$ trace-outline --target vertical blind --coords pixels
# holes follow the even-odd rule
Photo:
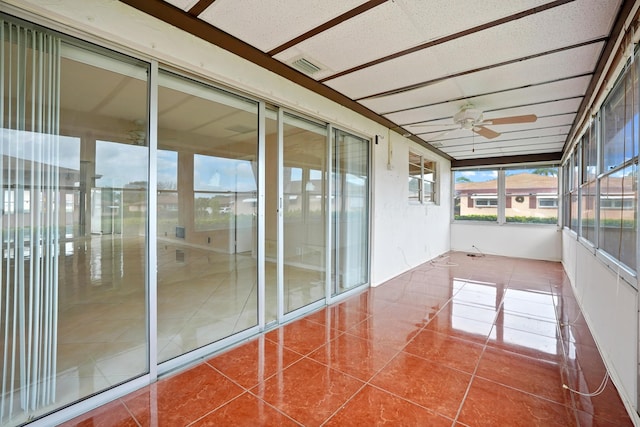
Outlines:
[[[2,166],[0,204],[2,211],[2,228],[0,273],[2,286],[2,297],[0,315],[2,357],[0,364],[2,382],[0,416],[0,424],[21,417],[55,401],[56,351],[57,347],[58,247],[60,214],[58,156],[59,112],[60,40],[54,36],[7,21],[0,21],[0,66],[1,70],[0,99],[0,162]]]

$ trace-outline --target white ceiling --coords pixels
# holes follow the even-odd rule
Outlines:
[[[549,158],[559,158],[594,76],[611,36],[621,10],[630,10],[631,0],[485,0],[481,1],[445,0],[162,0],[145,1],[121,0],[188,31],[185,17],[211,26],[212,36],[208,39],[226,49],[225,33],[246,43],[247,49],[234,52],[264,66],[266,58],[293,67],[291,62],[302,57],[322,69],[310,75],[288,68],[281,74],[312,89],[323,86],[336,94],[335,99],[368,114],[429,148],[435,149],[457,161],[473,159],[492,163],[498,157],[547,153]],[[494,139],[487,139],[466,129],[456,129],[451,116],[468,104],[484,112],[484,119],[535,113],[539,117],[534,123],[486,126],[502,134]]]

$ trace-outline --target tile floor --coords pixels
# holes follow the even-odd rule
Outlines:
[[[599,396],[585,397],[563,389],[563,383],[584,393],[598,389],[605,375],[604,366],[560,264],[500,257],[470,257],[463,253],[450,253],[401,275],[380,286],[281,327],[71,421],[64,426],[210,425],[239,426],[358,426],[388,425],[399,426],[633,426],[611,380]]]

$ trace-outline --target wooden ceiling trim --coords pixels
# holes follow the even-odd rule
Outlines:
[[[189,14],[193,16],[197,16],[199,15],[216,1],[214,0],[199,0],[188,12]]]
[[[481,31],[532,15],[575,1],[576,0],[557,0],[546,4],[496,20],[452,34],[438,39],[427,42],[369,62],[326,77],[320,80],[320,82],[325,82],[390,60],[438,45],[450,41]]]
[[[221,48],[239,56],[267,70],[272,72],[345,107],[383,126],[395,131],[399,129],[397,124],[373,111],[331,88],[278,61],[256,48],[164,1],[160,0],[119,0],[132,7]],[[420,143],[430,150],[448,160],[453,160],[449,155],[425,143],[416,137],[416,141]]]
[[[283,51],[327,30],[344,22],[369,10],[387,2],[389,0],[371,0],[339,16],[324,23],[289,41],[275,48],[268,52],[269,56],[274,56]]]
[[[543,162],[551,162],[556,163],[560,161],[562,156],[562,152],[553,152],[551,153],[545,153],[521,155],[480,158],[455,160],[451,161],[451,168],[457,168],[472,167],[498,165],[526,163]]]
[[[510,60],[489,65],[469,70],[410,85],[355,99],[358,101],[373,99],[394,95],[426,87],[442,81],[500,67],[549,55],[598,43],[606,42],[609,37],[602,37],[593,40],[559,48]]]

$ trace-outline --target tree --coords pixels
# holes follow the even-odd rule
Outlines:
[[[557,176],[558,172],[558,168],[549,167],[547,168],[538,168],[533,170],[532,173],[537,175],[546,176]]]
[[[456,178],[456,182],[462,183],[465,182],[471,182],[471,181],[468,177],[464,176],[460,175],[462,176],[460,176]]]

